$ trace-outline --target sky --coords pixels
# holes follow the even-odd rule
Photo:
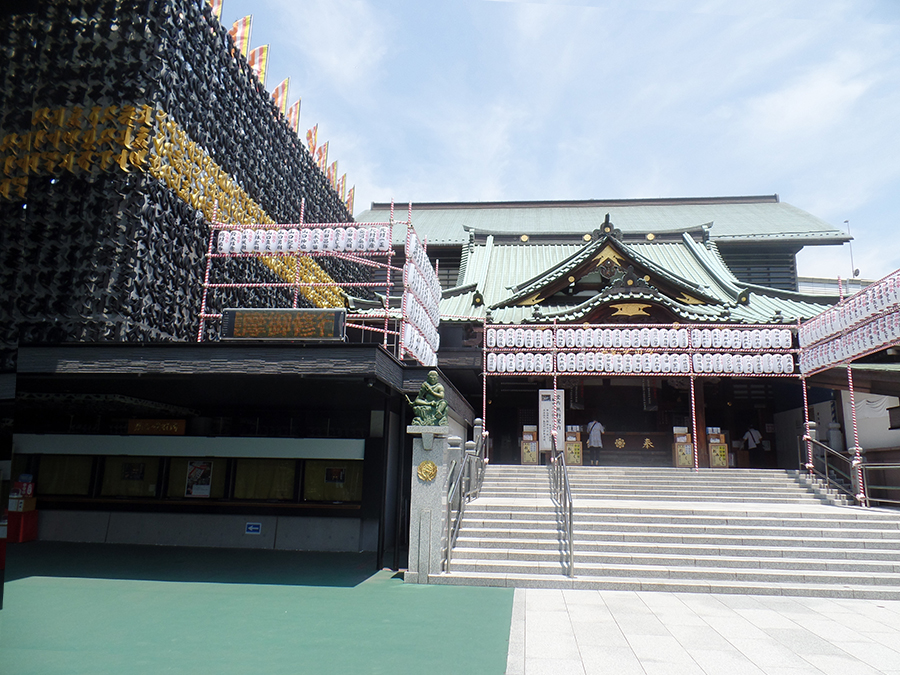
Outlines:
[[[855,266],[863,279],[879,279],[900,266],[900,0],[601,0],[526,2],[503,0],[224,0],[222,20],[227,27],[246,14],[254,15],[251,47],[270,44],[268,89],[290,76],[290,103],[301,97],[301,133],[318,123],[318,142],[329,141],[329,158],[356,188],[355,214],[374,202],[445,201],[604,199],[778,194],[781,199],[853,234],[851,245],[806,248],[797,255],[801,276],[848,277]]]

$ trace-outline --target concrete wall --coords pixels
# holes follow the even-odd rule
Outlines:
[[[39,539],[50,541],[236,548],[245,548],[342,552],[375,551],[377,544],[378,525],[376,521],[347,518],[204,514],[68,511],[42,510],[39,516]],[[259,534],[246,534],[247,523],[259,523]]]
[[[857,393],[855,397],[856,403],[856,414],[860,445],[866,449],[877,448],[900,447],[900,430],[890,430],[889,416],[887,411],[887,407],[894,407],[898,405],[898,397],[887,397],[878,395]],[[854,446],[853,438],[850,396],[848,391],[842,391],[841,396],[845,425],[845,434],[848,448]]]

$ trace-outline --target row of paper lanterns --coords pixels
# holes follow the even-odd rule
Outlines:
[[[812,346],[802,350],[800,363],[801,371],[806,373],[852,360],[865,354],[900,342],[900,312],[894,312],[854,329],[849,333],[823,343]]]
[[[637,329],[583,328],[558,328],[555,332],[549,328],[534,329],[509,327],[509,328],[487,328],[485,341],[487,348],[522,348],[529,349],[578,348],[653,348],[672,349],[701,348],[751,350],[772,349],[790,349],[792,345],[792,332],[787,329],[685,329],[645,328]]]
[[[294,253],[333,252],[385,252],[390,250],[391,245],[389,228],[385,226],[375,227],[302,228],[219,230],[216,242],[217,252],[221,254],[238,253]]]
[[[570,352],[554,354],[539,354],[531,352],[501,353],[489,352],[486,357],[487,372],[567,373],[580,372],[666,374],[714,373],[723,374],[789,374],[794,372],[794,361],[792,354],[776,353],[772,354],[734,355],[729,353],[681,354],[657,353],[625,354],[598,352]]]
[[[799,334],[801,346],[811,345],[838,333],[881,313],[897,307],[900,302],[900,276],[896,273],[863,289],[842,303],[826,310],[801,326]]]
[[[440,298],[441,292],[440,282],[423,245],[419,240],[413,229],[409,228],[405,249],[405,254],[407,261],[411,261],[415,266],[435,297]]]
[[[403,299],[403,319],[408,323],[412,323],[425,338],[432,350],[436,352],[439,348],[440,340],[438,328],[439,324],[439,317],[433,316],[431,312],[423,306],[415,296],[411,294],[407,294]]]
[[[431,348],[426,339],[410,324],[404,322],[402,333],[402,348],[411,354],[420,363],[425,366],[437,366],[437,361],[436,350]]]
[[[427,308],[434,308],[434,312],[439,312],[439,304],[441,297],[440,286],[436,289],[425,277],[414,263],[407,261],[404,266],[403,271],[403,281],[405,289],[410,289]]]

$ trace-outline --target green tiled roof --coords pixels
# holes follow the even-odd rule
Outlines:
[[[633,244],[615,243],[625,255],[686,290],[699,289],[711,303],[704,305],[688,305],[660,295],[653,290],[645,291],[646,299],[655,299],[686,320],[749,323],[791,323],[809,318],[819,313],[832,303],[826,298],[755,286],[738,281],[723,263],[714,245],[703,246],[685,234],[680,243],[660,242]],[[574,268],[584,259],[584,252],[606,245],[606,238],[582,245],[569,245],[530,243],[497,245],[490,236],[485,244],[469,243],[467,252],[468,262],[458,293],[447,294],[440,307],[444,317],[483,317],[487,308],[492,307],[493,321],[501,323],[533,322],[535,309],[529,306],[504,305],[513,298],[518,301]],[[539,312],[546,318],[558,313],[562,319],[575,321],[599,304],[619,299],[645,297],[631,294],[614,297],[605,292],[583,300],[580,305],[560,304],[551,297],[541,302]],[[483,305],[473,305],[477,293],[481,294]]]
[[[413,204],[412,219],[418,234],[432,244],[443,246],[463,246],[469,241],[469,230],[500,235],[528,235],[580,236],[600,227],[609,212],[611,221],[625,236],[634,235],[697,232],[707,224],[711,240],[720,242],[781,241],[803,244],[833,244],[850,240],[845,233],[803,210],[782,202],[773,196],[753,197],[622,200],[599,200],[568,202],[507,202],[427,203]],[[357,222],[380,222],[389,220],[390,205],[374,204],[373,208],[357,215]],[[405,219],[407,210],[405,205],[397,206],[395,219]],[[396,227],[395,244],[402,244],[405,230]]]

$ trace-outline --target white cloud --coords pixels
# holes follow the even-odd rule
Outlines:
[[[377,12],[366,0],[310,0],[303,2],[280,0],[278,11],[282,16],[280,41],[305,62],[309,70],[317,73],[334,84],[336,90],[344,92],[348,98],[354,91],[372,84],[375,79],[387,50],[385,37],[387,26],[383,12]]]

